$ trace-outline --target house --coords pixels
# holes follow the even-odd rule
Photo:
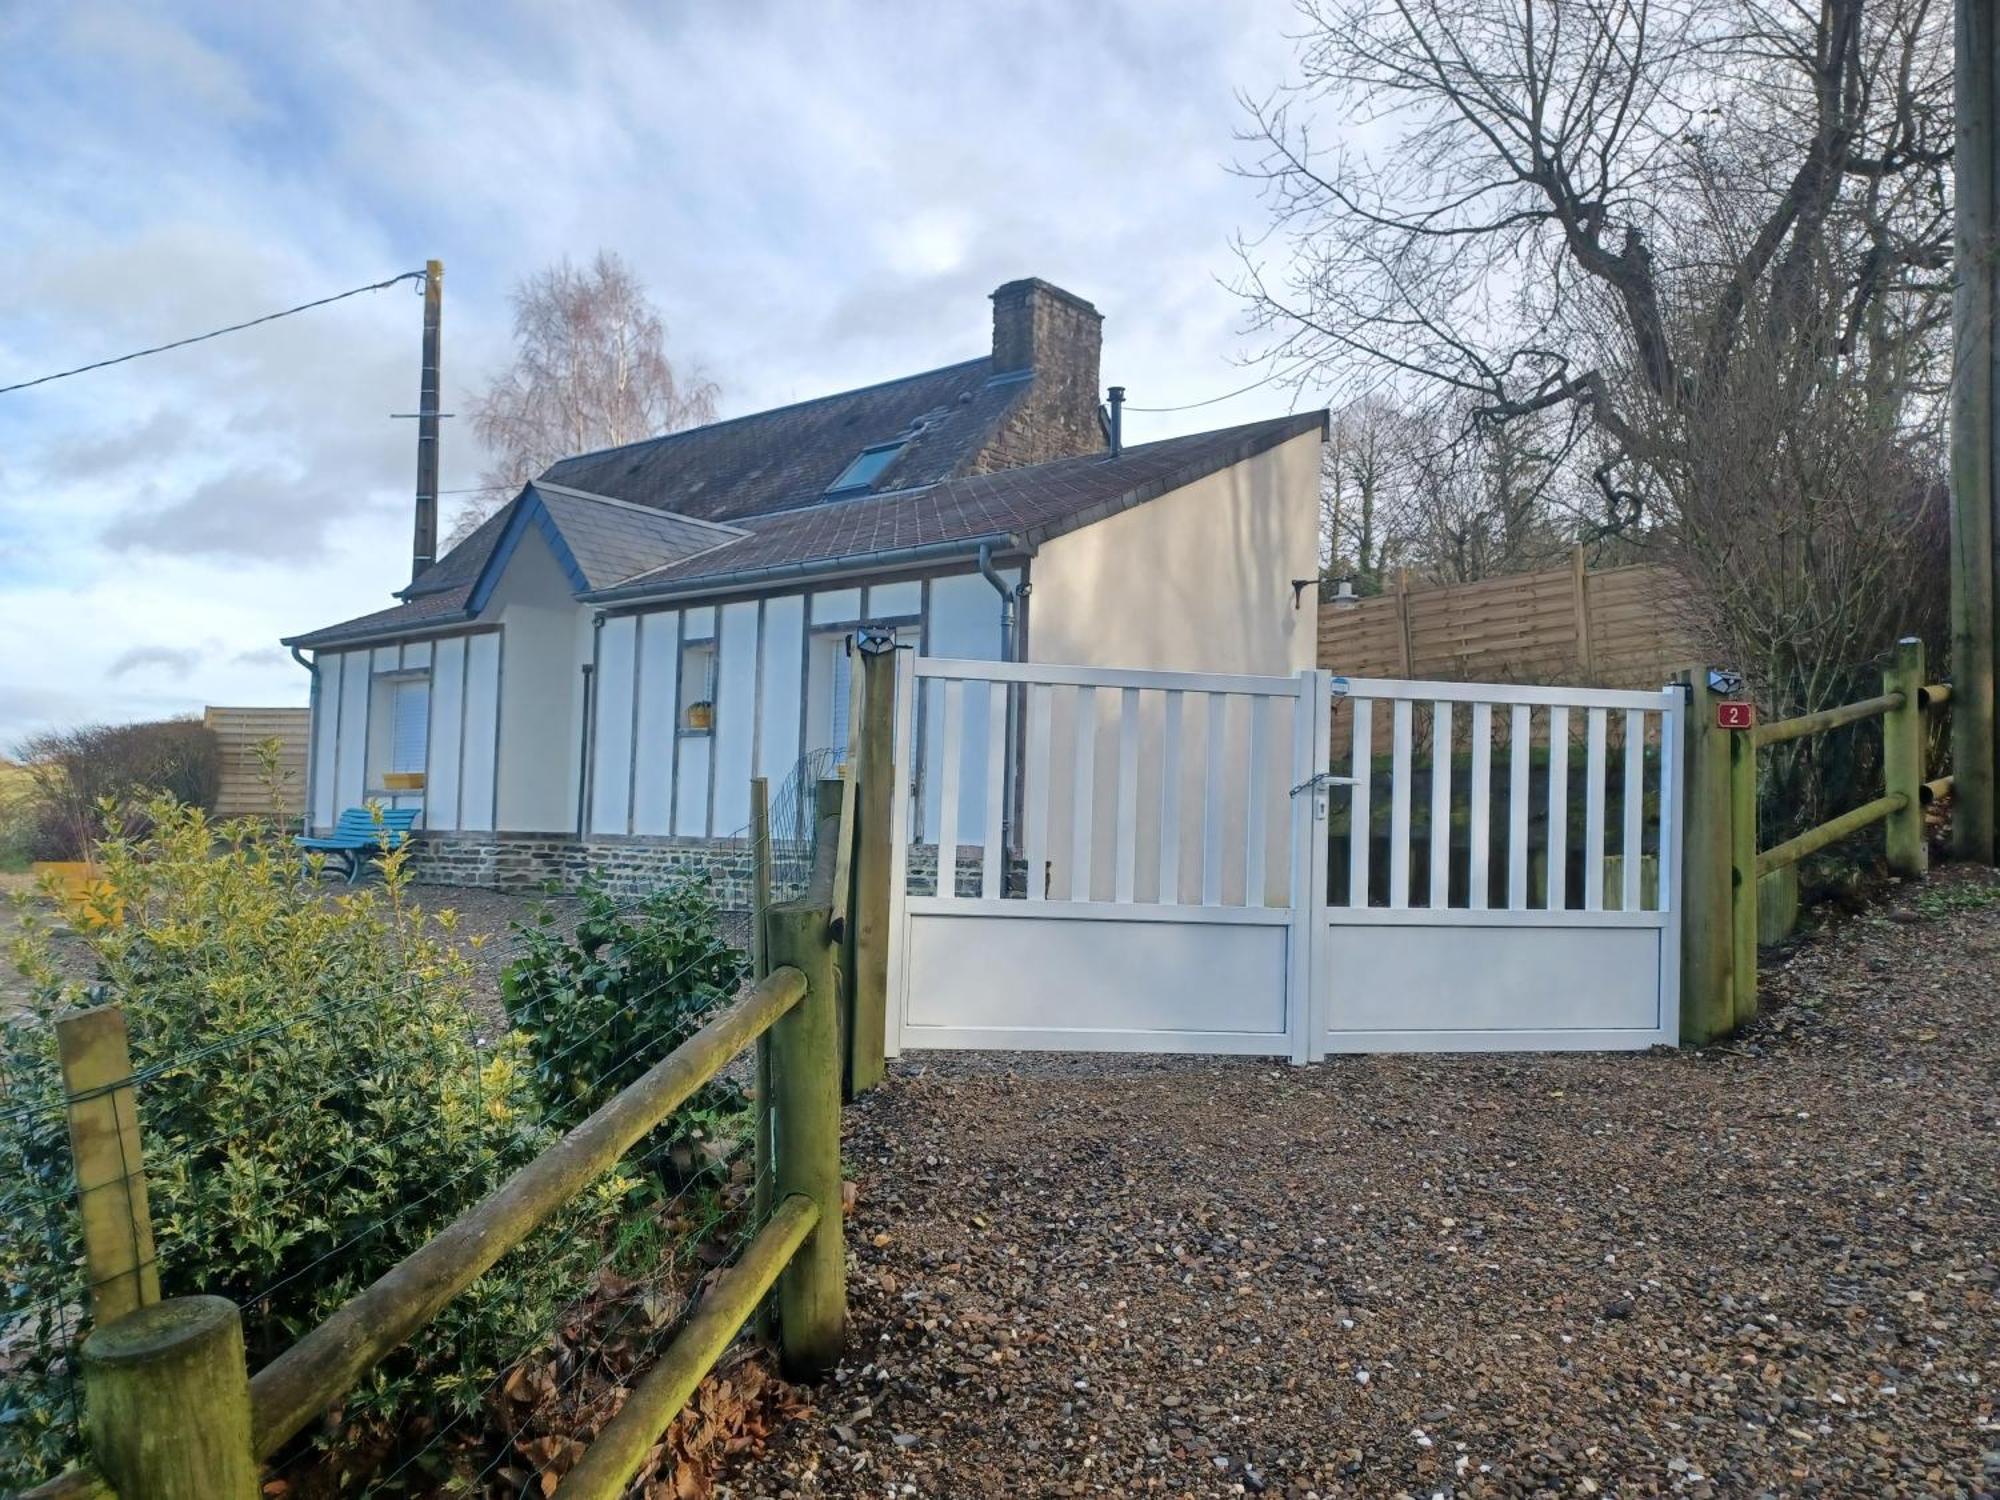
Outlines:
[[[1087,301],[1035,278],[993,292],[991,353],[915,375],[558,462],[400,593],[393,607],[286,640],[314,674],[308,799],[315,827],[369,798],[422,807],[421,877],[502,886],[572,878],[593,865],[630,885],[668,868],[705,867],[739,890],[752,777],[782,784],[807,757],[846,745],[850,634],[862,621],[886,625],[929,655],[1284,675],[1313,666],[1316,618],[1292,583],[1317,576],[1317,484],[1324,419],[1319,411],[1122,448],[1098,404],[1101,317]],[[964,786],[958,826],[966,840],[983,837],[986,786]],[[918,826],[935,826],[936,767],[918,776]],[[985,703],[971,703],[965,732],[982,734]]]

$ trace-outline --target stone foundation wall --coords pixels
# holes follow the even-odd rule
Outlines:
[[[409,867],[416,883],[460,885],[508,891],[572,890],[594,869],[615,896],[636,897],[677,876],[700,875],[709,878],[719,905],[728,910],[748,910],[752,905],[752,852],[749,840],[692,838],[631,838],[583,840],[551,834],[479,833],[423,833],[416,838]],[[920,845],[910,849],[909,889],[912,894],[930,894],[936,890],[937,847]],[[980,892],[983,852],[979,845],[960,845],[956,856],[956,894],[976,897]],[[789,847],[777,852],[780,869],[803,870],[810,851]],[[1010,861],[1006,877],[1010,893],[1018,891],[1026,869],[1016,860]]]

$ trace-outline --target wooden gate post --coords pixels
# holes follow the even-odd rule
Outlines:
[[[1716,695],[1709,689],[1706,669],[1697,667],[1682,675],[1689,688],[1684,740],[1683,853],[1680,869],[1683,952],[1681,972],[1681,1036],[1698,1046],[1728,1035],[1733,1025],[1732,967],[1731,834],[1728,733],[1716,726]]]
[[[82,1346],[86,1433],[96,1469],[117,1495],[148,1500],[258,1500],[260,1469],[252,1451],[252,1417],[245,1349],[238,1308],[224,1297],[196,1296],[157,1302],[93,1331]]]
[[[1757,974],[1759,926],[1757,860],[1759,838],[1757,752],[1754,729],[1727,731],[1729,766],[1728,816],[1730,828],[1731,1030],[1740,1029],[1755,1017],[1758,1003]]]
[[[812,1379],[833,1369],[844,1347],[846,1316],[840,1151],[841,1071],[835,989],[836,957],[823,893],[772,908],[767,917],[767,954],[773,969],[789,966],[801,971],[807,980],[805,996],[771,1029],[775,1199],[780,1205],[792,1193],[810,1197],[819,1209],[819,1221],[780,1279],[778,1300],[782,1367],[788,1379]]]
[[[117,1006],[102,1006],[66,1014],[56,1022],[60,1065],[68,1101],[69,1130],[94,1323],[103,1326],[161,1298],[152,1234],[126,1022]]]
[[[1922,789],[1924,780],[1926,733],[1921,691],[1924,685],[1925,653],[1921,639],[1905,638],[1897,643],[1891,663],[1883,671],[1883,692],[1903,694],[1903,706],[1886,713],[1883,720],[1883,757],[1885,794],[1902,794],[1906,800],[1902,809],[1889,815],[1885,823],[1886,856],[1890,872],[1905,878],[1920,878],[1928,867]]]
[[[890,906],[896,659],[893,637],[863,635],[856,642],[862,665],[862,714],[859,740],[852,936],[854,992],[851,1007],[849,1082],[855,1096],[874,1088],[883,1078],[886,1031]]]

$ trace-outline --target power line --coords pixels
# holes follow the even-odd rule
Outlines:
[[[410,272],[208,332],[10,385],[0,386],[1,395],[182,347],[273,321],[365,293],[386,288],[404,281],[423,278],[426,272]]]
[[[1153,407],[1124,404],[1123,411],[1153,414],[1166,414],[1196,409],[1220,403],[1250,392],[1279,380],[1289,378],[1311,361],[1300,360],[1287,369],[1272,371],[1252,382],[1235,390],[1203,400],[1173,406]]]

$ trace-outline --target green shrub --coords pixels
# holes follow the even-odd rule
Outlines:
[[[722,936],[718,911],[706,882],[690,878],[671,882],[629,906],[621,907],[594,877],[580,891],[582,911],[572,938],[565,937],[548,908],[514,930],[522,952],[503,973],[502,992],[508,1016],[533,1055],[535,1073],[555,1118],[566,1124],[581,1119],[698,1030],[712,1010],[734,993],[746,973],[745,957]],[[727,1091],[712,1088],[694,1107],[727,1107]]]
[[[162,800],[147,810],[148,833],[103,844],[98,855],[117,922],[82,933],[97,971],[93,998],[122,1006],[130,1029],[163,1294],[218,1293],[242,1305],[253,1369],[280,1351],[552,1141],[527,1056],[514,1037],[477,1044],[467,1006],[471,972],[448,913],[428,913],[408,901],[400,856],[386,861],[383,885],[330,896],[305,877],[289,843],[261,841],[246,823],[213,829],[199,811]],[[31,922],[15,954],[36,991],[29,1009],[0,1021],[0,1272],[8,1287],[4,1400],[0,1398],[0,1490],[35,1481],[64,1461],[76,1446],[65,1364],[78,1312],[85,1304],[51,1020],[87,998],[54,965],[45,923]],[[553,1319],[556,1306],[586,1289],[599,1250],[588,1228],[635,1185],[616,1176],[462,1296],[343,1403],[344,1431],[388,1450],[391,1421],[419,1390],[462,1408]]]

